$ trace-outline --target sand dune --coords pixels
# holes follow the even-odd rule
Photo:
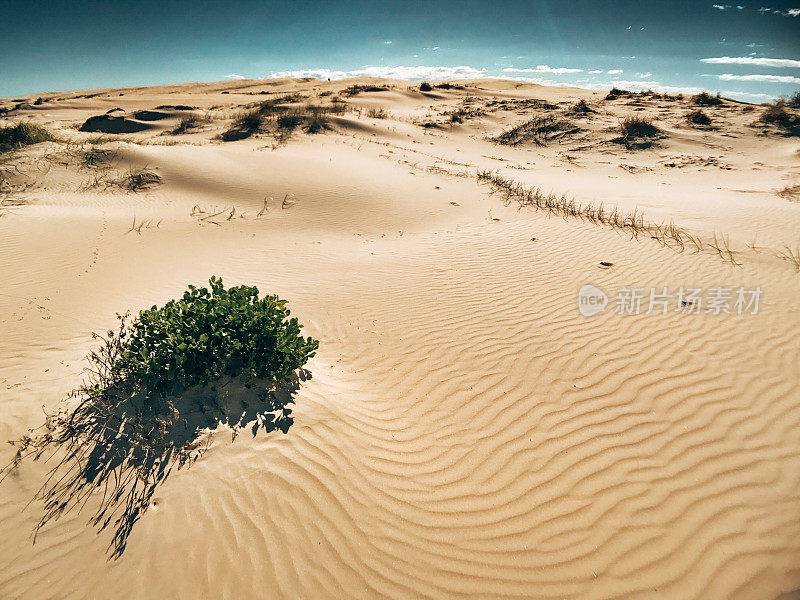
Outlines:
[[[297,398],[294,425],[287,434],[214,436],[212,448],[195,465],[170,476],[135,529],[120,560],[106,560],[110,533],[89,527],[86,513],[70,513],[29,539],[41,513],[30,500],[43,481],[48,465],[27,462],[0,485],[0,596],[10,598],[626,598],[795,598],[800,590],[800,276],[786,252],[799,247],[800,204],[778,193],[800,181],[797,139],[755,124],[760,109],[733,102],[705,109],[716,129],[688,126],[691,101],[637,96],[606,100],[601,93],[496,80],[461,82],[426,93],[406,82],[365,79],[340,82],[309,80],[246,81],[47,94],[42,105],[7,112],[5,119],[32,119],[70,142],[37,144],[4,158],[0,248],[5,284],[0,294],[0,440],[10,440],[36,425],[79,383],[92,333],[113,325],[115,313],[160,304],[214,274],[283,296],[321,346]],[[651,223],[673,222],[705,240],[726,237],[735,256],[666,247],[647,236],[523,207],[475,177],[482,169],[585,203],[643,213]],[[758,314],[642,314],[616,315],[613,293],[621,287],[763,288]],[[218,137],[244,107],[285,93],[325,106],[340,95],[349,111],[329,116],[329,131],[281,135],[269,126],[238,142],[221,142]],[[551,112],[579,128],[563,138],[505,146],[490,139],[533,116]],[[645,151],[610,143],[621,117],[648,114],[666,135]],[[78,132],[82,122],[119,106],[113,114],[148,124],[148,130],[121,135]],[[577,310],[576,293],[587,282],[613,295],[607,312],[587,319]],[[145,169],[161,179],[140,192],[124,187],[127,176]],[[168,135],[188,113],[209,118],[186,134]],[[582,98],[596,111],[582,116],[568,112]],[[387,91],[345,94],[352,85],[387,87]]]

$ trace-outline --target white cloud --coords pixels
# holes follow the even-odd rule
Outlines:
[[[360,69],[345,71],[334,70],[322,68],[274,72],[270,74],[270,78],[297,78],[312,77],[320,79],[330,79],[335,80],[356,77],[371,77],[416,80],[430,79],[434,80],[449,79],[467,79],[484,77],[488,76],[485,69],[477,69],[467,66],[446,67],[442,66],[396,66],[392,67],[380,66],[365,66]]]
[[[759,74],[743,75],[723,74],[718,76],[719,80],[732,81],[755,81],[762,82],[785,83],[791,83],[800,84],[800,77]]]
[[[595,74],[603,73],[603,70],[591,70],[590,73]]]
[[[393,43],[392,40],[387,40],[383,42],[383,43],[387,45],[391,45]]]
[[[575,68],[566,68],[562,67],[556,68],[549,67],[548,65],[539,65],[534,68],[517,68],[511,67],[503,69],[503,72],[514,73],[546,73],[557,74],[578,73],[583,72],[583,69]]]
[[[648,72],[644,73],[637,73],[637,76],[643,78],[647,78],[652,77],[652,73],[651,72]]]
[[[800,8],[794,8],[788,9],[784,11],[779,10],[768,7],[762,7],[758,9],[758,12],[764,14],[769,13],[787,17],[796,17],[800,16]]]
[[[618,74],[622,74],[624,70],[620,69],[613,69],[606,72],[609,74],[615,75]]]
[[[700,62],[712,64],[734,64],[762,66],[780,68],[800,68],[800,60],[778,58],[756,57],[726,57],[708,58],[703,58]]]
[[[227,79],[238,80],[242,80],[246,79],[244,76],[236,74],[229,74],[225,76]]]
[[[715,4],[711,6],[714,8],[723,11],[730,8],[730,5],[723,5]]]

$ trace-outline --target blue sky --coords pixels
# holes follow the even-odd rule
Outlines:
[[[351,1],[253,2],[118,1],[112,3],[80,0],[39,3],[0,0],[0,96],[24,95],[43,91],[290,75],[313,75],[332,78],[366,74],[422,79],[480,76],[498,76],[603,89],[614,85],[631,89],[710,90],[747,100],[766,100],[800,91],[800,0],[795,3],[730,4],[691,0],[594,2],[579,0],[381,2]]]

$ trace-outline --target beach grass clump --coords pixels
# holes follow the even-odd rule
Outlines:
[[[762,113],[759,118],[760,123],[774,125],[787,136],[800,136],[800,117],[789,112],[786,108],[787,104],[784,100],[779,100],[773,104],[768,106]]]
[[[715,95],[711,95],[704,91],[692,97],[693,104],[700,106],[717,106],[722,104],[722,100],[721,95],[719,92]]]
[[[267,116],[258,108],[243,111],[236,115],[229,129],[221,134],[222,141],[236,141],[250,137],[262,129],[267,120]]]
[[[791,108],[800,108],[800,90],[786,100],[785,105]]]
[[[698,126],[711,126],[711,120],[709,116],[700,109],[698,109],[691,112],[687,115],[687,119],[690,124]]]
[[[363,92],[378,92],[387,91],[390,89],[388,87],[372,85],[368,85],[354,84],[342,90],[342,94],[349,97],[357,95]]]
[[[387,111],[381,107],[371,108],[367,111],[367,117],[375,119],[387,119],[388,115]]]
[[[433,89],[429,82],[424,81],[419,85],[419,90],[422,92],[429,92]]]
[[[576,115],[584,115],[597,112],[589,106],[585,99],[581,99],[568,109],[568,113]]]
[[[629,96],[633,93],[632,92],[614,87],[613,87],[606,96],[604,100],[614,100],[620,97]]]
[[[141,168],[131,168],[125,175],[118,179],[108,182],[115,187],[132,192],[139,192],[148,190],[154,188],[162,183],[162,178],[154,171],[146,167]]]
[[[27,146],[49,141],[55,141],[56,138],[45,128],[37,124],[31,122],[23,121],[12,125],[0,126],[0,153],[4,153],[19,149]]]
[[[569,121],[552,114],[547,114],[540,116],[536,116],[524,122],[504,131],[494,138],[495,142],[505,145],[515,146],[531,140],[542,147],[550,141],[578,132],[579,128]]]
[[[257,288],[244,285],[225,289],[221,279],[211,277],[210,288],[189,286],[182,298],[140,312],[136,318],[120,314],[118,328],[96,337],[100,346],[89,355],[88,379],[71,394],[72,402],[58,413],[47,415],[45,423],[13,443],[17,451],[10,465],[1,472],[4,478],[26,459],[52,458],[56,462],[35,498],[44,502],[44,513],[34,532],[73,509],[81,509],[92,495],[97,499],[90,523],[98,528],[113,527],[114,535],[108,549],[115,559],[123,553],[132,528],[152,502],[154,492],[173,470],[193,463],[205,451],[212,431],[222,424],[229,426],[235,436],[247,424],[255,437],[259,430],[287,432],[293,421],[290,406],[301,381],[310,377],[303,367],[318,349],[318,341],[301,335],[301,325],[278,296],[260,296]]]
[[[623,144],[629,149],[640,149],[649,148],[656,139],[663,137],[663,131],[659,128],[646,116],[632,115],[623,119],[618,128],[621,136],[611,141]]]
[[[209,123],[210,119],[206,116],[197,114],[191,114],[193,115],[188,115],[182,118],[177,126],[172,130],[169,133],[173,135],[178,135],[188,133],[201,127],[205,124]]]

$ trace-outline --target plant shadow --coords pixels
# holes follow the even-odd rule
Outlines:
[[[81,510],[95,496],[101,498],[89,523],[101,530],[113,528],[113,537],[108,547],[110,558],[116,559],[122,555],[134,526],[150,505],[156,490],[173,471],[192,464],[207,450],[214,432],[221,425],[229,426],[233,439],[246,428],[255,437],[262,429],[266,434],[278,430],[286,434],[293,423],[291,406],[302,382],[312,378],[309,371],[302,369],[288,381],[278,384],[256,380],[231,379],[198,389],[193,389],[174,396],[149,397],[142,394],[129,394],[111,388],[80,402],[76,408],[49,416],[43,426],[15,443],[18,447],[12,470],[25,457],[57,456],[58,460],[34,499],[44,501],[44,514],[34,530],[34,537],[47,524],[73,509]]]

